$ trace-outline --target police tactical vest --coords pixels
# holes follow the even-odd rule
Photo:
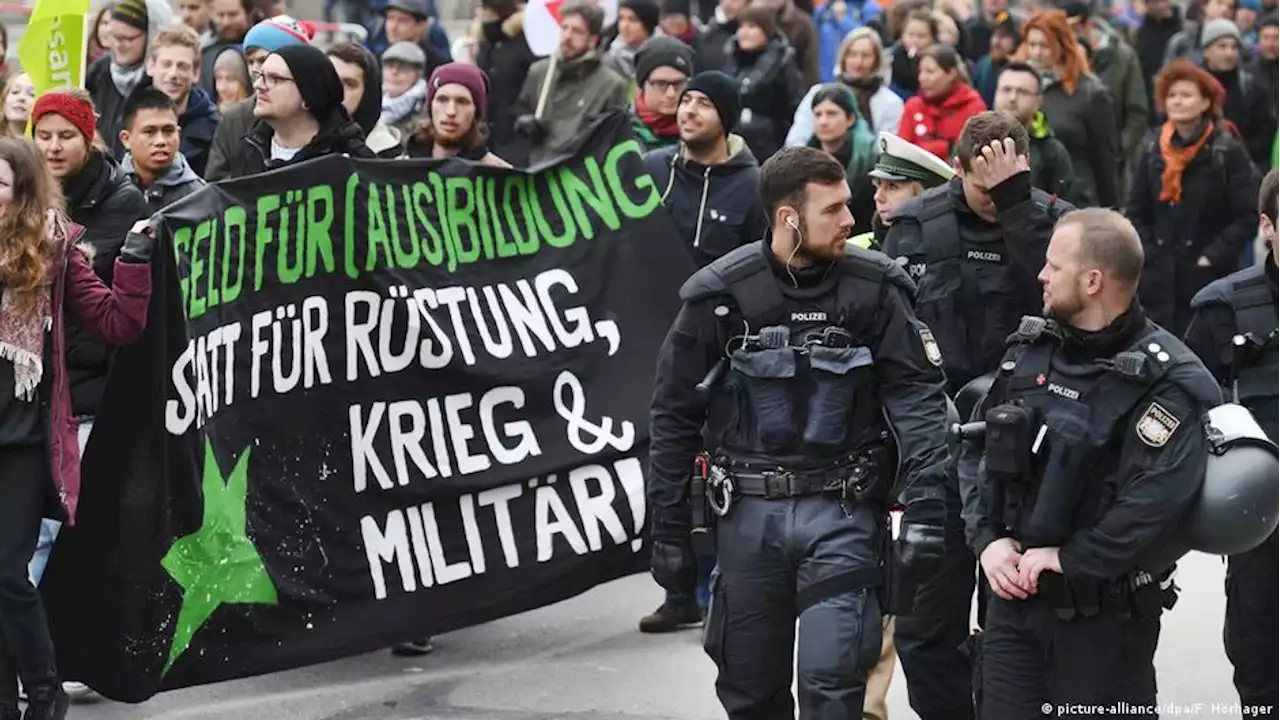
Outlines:
[[[858,450],[879,438],[883,427],[873,375],[872,333],[883,284],[895,269],[878,253],[853,249],[834,271],[841,273],[830,291],[808,299],[785,294],[758,242],[734,250],[699,271],[682,287],[681,296],[686,301],[723,295],[728,312],[721,320],[729,369],[724,381],[715,387],[709,402],[708,428],[719,453],[746,462],[766,462],[795,470],[823,468],[846,461]]]
[[[1013,487],[1000,488],[1004,507],[991,508],[1027,547],[1061,545],[1075,529],[1092,526],[1114,497],[1116,473],[1126,465],[1121,455],[1126,433],[1136,431],[1139,440],[1155,448],[1165,444],[1181,421],[1148,393],[1174,365],[1195,359],[1170,333],[1150,323],[1130,347],[1112,358],[1076,365],[1061,357],[1061,333],[1052,321],[1026,316],[1011,341],[1014,346],[997,374],[992,397],[1029,408],[1032,412],[1030,476]],[[1129,418],[1141,413],[1136,423]]]
[[[1277,348],[1277,328],[1278,322],[1276,301],[1271,294],[1263,266],[1257,265],[1241,274],[1232,284],[1230,301],[1235,317],[1238,334],[1243,342],[1261,345],[1239,362],[1240,367],[1232,367],[1233,386],[1226,388],[1229,398],[1238,398],[1238,402],[1250,410],[1271,439],[1276,441],[1280,396],[1280,365]]]

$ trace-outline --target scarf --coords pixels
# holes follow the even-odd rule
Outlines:
[[[1206,123],[1204,129],[1195,141],[1184,147],[1180,147],[1175,144],[1176,131],[1172,122],[1166,122],[1160,133],[1159,146],[1165,165],[1161,178],[1162,185],[1159,197],[1159,201],[1178,204],[1182,197],[1182,179],[1185,169],[1201,150],[1210,137],[1214,128],[1214,123]]]
[[[140,63],[135,66],[129,67],[120,66],[112,59],[110,63],[110,73],[113,84],[122,97],[127,98],[137,86],[143,77],[145,69],[145,63]]]
[[[679,131],[676,115],[663,115],[649,108],[644,99],[644,94],[641,90],[636,96],[635,105],[637,115],[644,125],[650,129],[656,136],[666,138],[678,137]]]
[[[384,93],[382,103],[382,110],[378,124],[393,125],[399,122],[411,113],[420,104],[424,104],[427,92],[427,83],[425,79],[420,79],[403,94],[394,98]]]
[[[839,82],[853,89],[860,115],[871,123],[873,117],[870,104],[872,96],[879,91],[883,84],[883,78],[875,73],[859,79],[841,73],[838,78]]]
[[[52,293],[47,285],[38,290],[38,299],[34,312],[20,313],[17,308],[18,298],[15,293],[0,291],[0,357],[11,362],[14,370],[15,396],[18,400],[29,402],[33,401],[43,376],[44,345],[46,333],[52,326]],[[51,210],[45,228],[55,252],[66,245],[67,231],[64,218]],[[51,283],[56,263],[52,263],[46,282]]]

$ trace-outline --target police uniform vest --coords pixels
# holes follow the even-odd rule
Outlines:
[[[1227,397],[1246,407],[1273,441],[1277,440],[1280,397],[1280,367],[1277,334],[1278,319],[1276,301],[1271,293],[1265,267],[1259,264],[1240,271],[1209,285],[1193,299],[1192,306],[1194,310],[1215,302],[1229,306],[1233,312],[1237,333],[1231,349],[1223,348],[1224,360],[1230,369],[1230,377],[1225,389]]]
[[[967,238],[962,235],[949,185],[943,185],[924,192],[900,208],[896,217],[916,219],[920,226],[920,245],[899,247],[899,261],[919,285],[917,308],[920,317],[932,330],[943,353],[949,382],[958,385],[993,369],[1004,351],[1004,340],[1017,328],[1020,316],[1027,309],[1016,307],[1017,289],[1012,262],[1005,249],[1003,236],[999,228],[992,228],[990,238]],[[1033,190],[1033,201],[1047,206],[1053,203],[1053,198],[1039,190]]]
[[[723,296],[725,312],[719,312],[728,368],[724,381],[711,390],[707,424],[712,443],[717,449],[717,462],[744,472],[781,468],[798,473],[821,475],[829,471],[832,478],[847,477],[847,468],[864,450],[884,444],[887,434],[874,381],[871,339],[884,281],[894,281],[910,289],[910,282],[882,254],[854,248],[832,271],[835,275],[829,285],[795,290],[781,286],[760,243],[752,243],[727,254],[692,275],[680,292],[684,301]]]
[[[988,412],[986,453],[992,509],[1026,547],[1060,546],[1075,529],[1092,526],[1113,500],[1125,433],[1135,430],[1140,441],[1157,448],[1166,443],[1182,421],[1148,393],[1174,366],[1199,360],[1168,332],[1148,322],[1131,346],[1113,357],[1082,364],[1069,362],[1060,355],[1062,333],[1052,321],[1026,316],[1011,340],[1014,346],[999,369],[992,392],[1013,407],[1012,414],[1024,413],[1022,420],[1001,428],[999,413]],[[1204,395],[1205,407],[1212,407],[1218,400],[1195,388],[1186,388],[1195,396]]]

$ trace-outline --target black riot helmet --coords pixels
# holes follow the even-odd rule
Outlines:
[[[995,374],[991,373],[976,377],[963,386],[955,395],[954,401],[961,418],[961,422],[969,422],[972,418],[972,414],[989,392],[994,382]]]
[[[1204,479],[1198,492],[1174,533],[1164,541],[1155,543],[1139,563],[1140,568],[1154,573],[1166,569],[1191,550],[1220,555],[1238,554],[1256,548],[1276,530],[1280,501],[1280,463],[1276,447],[1245,407],[1230,403],[1213,408],[1204,417],[1204,429],[1210,450]]]

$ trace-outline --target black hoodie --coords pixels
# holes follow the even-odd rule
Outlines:
[[[363,46],[357,46],[366,57],[366,70],[364,74],[364,88],[360,103],[352,119],[359,125],[366,137],[372,132],[377,125],[381,112],[381,99],[383,94],[379,61],[373,53]]]

